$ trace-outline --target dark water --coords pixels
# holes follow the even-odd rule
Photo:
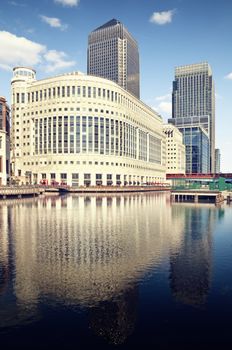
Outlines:
[[[171,204],[167,194],[135,194],[137,195],[47,197],[39,199],[0,202],[0,341],[1,349],[44,349],[48,348],[79,349],[97,348],[132,349],[152,346],[153,349],[188,349],[197,348],[212,349],[213,345],[225,349],[232,348],[232,207],[226,205],[218,208],[213,205]]]

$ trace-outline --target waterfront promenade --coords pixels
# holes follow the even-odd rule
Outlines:
[[[171,189],[166,186],[157,186],[94,186],[86,187],[82,186],[78,187],[60,186],[54,187],[56,186],[6,186],[0,187],[0,199],[12,198],[33,197],[41,195],[47,193],[55,193],[59,194],[66,193],[126,193],[145,192],[168,191]]]

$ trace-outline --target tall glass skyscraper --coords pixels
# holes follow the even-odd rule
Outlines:
[[[209,139],[209,158],[208,162],[209,166],[208,168],[211,173],[215,173],[215,98],[214,85],[211,68],[207,62],[177,67],[175,70],[175,79],[173,83],[172,104],[172,119],[168,120],[182,131],[185,127],[189,128],[198,126],[205,130]],[[186,159],[192,155],[186,153]],[[205,168],[204,166],[199,168]]]
[[[215,173],[219,174],[221,171],[221,156],[220,149],[216,148],[218,149],[215,149]]]
[[[105,78],[115,82],[134,95],[139,98],[140,96],[139,60],[139,54],[137,42],[135,40],[121,22],[115,19],[113,19],[91,32],[88,39],[88,55],[87,70],[88,74]]]

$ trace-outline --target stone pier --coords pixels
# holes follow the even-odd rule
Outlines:
[[[223,202],[224,201],[224,197],[220,191],[200,190],[172,190],[171,193],[171,201],[174,202],[185,202],[200,203],[198,202],[205,203],[211,203],[218,204]]]

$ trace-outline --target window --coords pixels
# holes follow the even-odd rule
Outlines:
[[[77,173],[73,173],[72,176],[72,186],[74,187],[79,185],[79,174]]]
[[[96,185],[102,185],[102,174],[96,174]]]
[[[93,151],[93,119],[92,117],[88,117],[88,151],[91,152]]]
[[[87,148],[86,137],[86,118],[84,115],[82,118],[82,152],[86,152]]]
[[[116,184],[119,185],[121,184],[120,178],[122,177],[118,174],[116,176]]]
[[[89,186],[91,183],[91,174],[87,173],[85,173],[84,176],[84,184],[85,186]]]

